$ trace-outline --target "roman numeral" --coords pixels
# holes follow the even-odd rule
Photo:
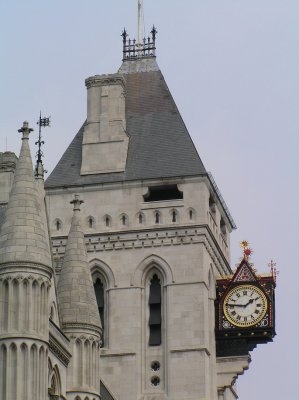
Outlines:
[[[259,310],[255,310],[255,313],[258,314],[261,312]]]
[[[263,305],[259,303],[258,302],[257,307],[261,307]]]
[[[238,294],[237,292],[236,295],[239,299],[240,295],[239,292]]]
[[[233,315],[236,315],[236,312],[234,311],[233,310],[231,314]]]
[[[245,289],[243,292],[243,295],[247,295],[247,291]]]

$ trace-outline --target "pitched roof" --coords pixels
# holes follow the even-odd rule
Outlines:
[[[124,172],[80,176],[82,141],[84,124],[81,128],[46,181],[46,188],[94,184],[123,181],[200,175],[206,173],[206,171],[168,88],[163,76],[156,63],[151,59],[147,67],[142,59],[142,64],[136,69],[130,60],[125,62],[118,72],[124,75],[126,82],[126,116],[127,132],[130,138],[126,169]]]

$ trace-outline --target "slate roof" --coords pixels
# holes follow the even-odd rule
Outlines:
[[[75,186],[113,182],[159,178],[192,176],[206,173],[206,171],[168,88],[161,72],[157,66],[156,70],[149,70],[145,72],[129,72],[124,74],[126,82],[126,116],[127,132],[130,138],[126,169],[124,172],[80,176],[82,142],[84,123],[79,131],[46,181],[46,188],[69,186]],[[119,72],[122,73],[122,67]]]
[[[111,394],[102,381],[100,383],[100,389],[101,399],[104,400],[115,400],[115,399]]]

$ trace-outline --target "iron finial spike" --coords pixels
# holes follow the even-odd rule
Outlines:
[[[39,120],[37,123],[39,126],[39,130],[38,141],[34,144],[38,145],[38,150],[36,154],[37,159],[35,171],[35,176],[39,177],[43,177],[44,176],[44,172],[46,172],[43,167],[42,156],[43,158],[43,153],[41,149],[42,145],[45,143],[42,139],[41,132],[41,128],[44,127],[49,127],[50,125],[50,117],[46,117],[42,118],[41,115],[41,110],[40,112]]]
[[[155,26],[153,25],[151,33],[152,35],[153,42],[155,42],[156,36],[158,32]]]

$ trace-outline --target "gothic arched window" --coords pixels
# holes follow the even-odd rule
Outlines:
[[[88,219],[88,226],[90,229],[95,227],[95,221],[93,217],[91,216],[89,216]]]
[[[98,277],[94,284],[94,288],[96,297],[97,304],[100,318],[103,332],[104,333],[105,325],[105,290],[103,281],[99,278]],[[101,347],[104,347],[104,334],[102,336],[102,343]]]
[[[138,220],[139,220],[139,224],[143,224],[143,219],[144,221],[143,214],[141,213],[139,213]]]
[[[162,310],[161,305],[162,307],[161,285],[160,280],[156,274],[154,274],[150,282],[149,297],[149,346],[156,346],[161,345],[162,339],[162,316],[161,314]]]
[[[112,226],[111,225],[111,217],[107,215],[104,217],[105,222],[105,226],[108,227]]]
[[[174,209],[171,213],[172,221],[174,223],[178,222],[177,221],[177,211],[175,210]]]
[[[56,219],[54,222],[54,224],[56,231],[60,231],[62,228],[62,223],[60,219]]]

